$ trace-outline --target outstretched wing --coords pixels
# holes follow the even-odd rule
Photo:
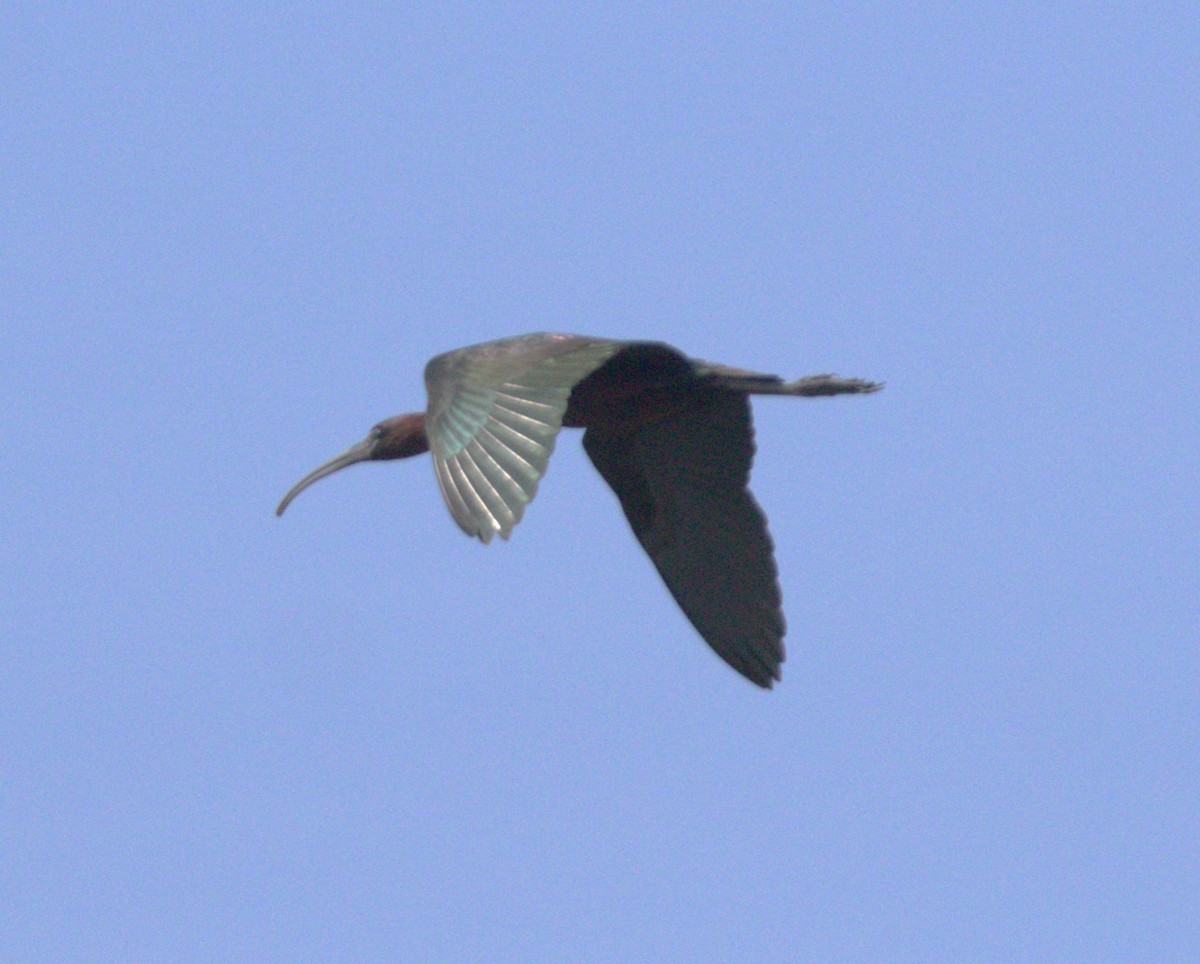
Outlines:
[[[488,543],[495,533],[506,539],[535,494],[552,452],[572,388],[624,346],[623,342],[570,335],[532,334],[467,347],[434,357],[425,368],[428,403],[426,428],[440,490],[455,521],[468,534]]]
[[[745,395],[696,384],[676,413],[628,429],[591,427],[584,433],[584,449],[617,496],[637,538],[651,558],[676,601],[703,638],[730,665],[759,686],[769,687],[780,678],[785,627],[773,548],[764,516],[747,488],[754,447],[749,402]]]

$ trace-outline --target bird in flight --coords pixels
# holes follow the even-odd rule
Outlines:
[[[362,441],[316,468],[293,486],[275,509],[279,516],[302,490],[326,476],[356,462],[404,458],[431,452],[437,481],[451,515],[463,531],[487,544],[495,534],[507,539],[537,491],[561,427],[584,428],[583,447],[619,501],[634,532],[683,612],[714,651],[745,678],[766,689],[781,678],[785,624],[773,548],[765,517],[747,487],[754,448],[749,395],[824,396],[877,392],[883,384],[822,374],[788,382],[779,377],[696,360],[663,343],[607,339],[566,334],[533,333],[466,347],[435,356],[426,367],[427,411],[395,416],[376,424]]]

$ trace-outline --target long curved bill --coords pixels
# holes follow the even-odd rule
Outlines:
[[[370,436],[338,455],[323,463],[302,478],[288,491],[279,504],[275,514],[280,517],[294,498],[305,489],[321,479],[350,465],[371,459],[376,443],[374,435]]]

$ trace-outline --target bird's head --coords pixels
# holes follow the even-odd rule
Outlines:
[[[283,498],[276,509],[276,515],[281,516],[293,499],[303,490],[317,481],[345,467],[358,462],[374,460],[387,460],[410,457],[427,452],[429,448],[425,428],[425,413],[408,413],[385,419],[373,427],[364,439],[342,453],[323,463],[305,476],[293,486]]]

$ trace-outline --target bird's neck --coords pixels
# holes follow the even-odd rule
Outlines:
[[[379,423],[380,437],[371,458],[375,460],[386,460],[411,457],[429,452],[429,444],[425,429],[425,414],[419,412],[395,416]]]

